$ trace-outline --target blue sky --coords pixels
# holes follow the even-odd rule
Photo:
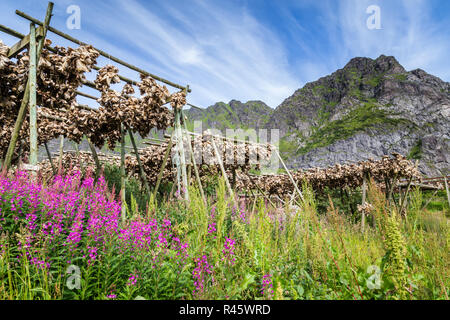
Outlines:
[[[55,0],[54,16],[51,25],[59,29],[148,71],[182,85],[189,84],[192,89],[187,102],[204,107],[219,101],[242,100],[262,100],[272,107],[276,107],[297,89],[344,66],[350,59],[356,56],[375,58],[382,54],[395,56],[407,70],[419,68],[450,82],[450,0],[282,0],[274,1],[252,0],[129,0],[125,1],[73,0]],[[38,0],[2,0],[0,7],[0,23],[28,34],[29,23],[13,13],[17,8],[43,21],[48,1]],[[81,30],[70,30],[66,27],[67,7],[74,4],[81,8]],[[369,30],[366,25],[367,18],[366,7],[377,4],[381,10],[381,29]],[[120,73],[131,78],[139,79],[136,73],[120,66]],[[54,44],[75,46],[51,33]],[[8,45],[15,44],[16,39],[1,33],[0,38]],[[99,59],[99,64],[112,63],[106,59]],[[85,92],[94,93],[88,88],[83,88]]]

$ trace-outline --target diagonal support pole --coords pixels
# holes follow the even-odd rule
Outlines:
[[[214,152],[219,163],[220,168],[223,176],[225,180],[226,185],[231,197],[232,197],[234,203],[237,209],[238,207],[239,209],[239,205],[237,201],[233,191],[230,184],[227,174],[224,167],[222,159],[219,153],[215,142],[215,138],[212,136],[211,135],[211,140]]]
[[[49,150],[48,146],[46,142],[44,142],[45,149],[47,154],[47,156],[51,165],[54,176],[57,172],[57,171],[54,165],[51,154]]]
[[[189,139],[188,148],[189,148],[189,152],[191,155],[192,164],[194,168],[194,172],[196,177],[197,183],[198,183],[202,199],[206,206],[206,204],[207,204],[202,185],[200,178],[198,169],[196,163],[195,157],[191,143],[189,134],[187,135]],[[188,132],[186,123],[187,122],[183,121],[184,125],[184,129]],[[184,113],[181,109],[181,115],[183,118],[184,120]]]
[[[285,169],[290,179],[293,184],[295,189],[299,195],[304,204],[305,201],[304,198],[295,181],[289,170],[285,164],[279,153],[277,149],[274,149],[275,152],[282,164],[284,169]]]
[[[160,185],[163,175],[163,173],[167,164],[168,159],[172,148],[173,143],[172,138],[170,138],[165,155],[163,161],[160,171],[158,175],[157,180],[154,191],[153,190],[154,197],[156,200],[156,195]]]
[[[82,161],[81,156],[78,145],[76,142],[73,142],[73,146],[77,156],[80,166],[81,171],[82,173],[83,178],[85,174],[85,169],[83,164]]]
[[[99,174],[101,170],[101,167],[97,152],[96,151],[95,147],[88,137],[87,140],[96,166],[96,168],[94,180],[94,185],[97,181],[97,179]]]
[[[138,164],[140,172],[141,179],[144,184],[144,185],[150,200],[150,198],[151,194],[148,182],[142,164],[134,137],[132,132],[130,128],[128,128],[128,131],[129,135],[135,154]]]
[[[367,173],[363,172],[363,176],[362,195],[362,205],[364,206],[366,202],[367,184],[367,179],[366,174]],[[364,232],[365,224],[365,212],[363,209],[361,212],[362,215],[361,220],[361,231]]]

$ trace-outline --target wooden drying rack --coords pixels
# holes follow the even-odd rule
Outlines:
[[[36,81],[39,57],[44,46],[48,31],[81,46],[88,44],[50,26],[54,3],[49,1],[44,21],[39,20],[23,12],[16,10],[16,14],[30,22],[30,33],[26,35],[0,24],[0,31],[6,33],[19,39],[18,43],[12,46],[8,53],[8,57],[12,58],[22,51],[28,48],[30,59],[29,76],[6,156],[3,165],[8,169],[11,165],[12,156],[19,138],[19,133],[23,123],[27,106],[29,106],[30,126],[30,163],[27,168],[36,171],[38,162],[37,155],[38,150],[37,131]],[[129,135],[138,164],[140,177],[148,195],[156,198],[157,193],[168,158],[175,140],[176,151],[174,159],[177,167],[177,182],[178,190],[184,189],[184,200],[189,200],[185,153],[183,145],[183,135],[191,136],[196,135],[187,130],[183,109],[174,108],[175,123],[173,132],[169,140],[163,163],[158,175],[156,184],[152,195],[140,158],[138,149],[131,129],[121,123],[121,159],[120,164],[121,180],[122,220],[126,218],[125,191],[126,174],[125,169],[125,134]],[[183,86],[170,81],[146,71],[93,46],[102,56],[132,70],[178,89],[183,90],[187,93],[191,92],[189,85]],[[237,205],[236,201],[215,142],[216,138],[227,139],[224,137],[213,136],[212,144],[229,192]],[[206,205],[206,200],[200,179],[198,170],[192,150],[192,145],[188,143],[189,151],[202,198]],[[100,171],[100,161],[94,146],[88,138],[89,146],[96,165],[96,176]],[[275,152],[289,176],[299,196],[303,201],[303,196],[292,176],[275,148]],[[137,85],[136,81],[119,74],[118,79],[131,85]],[[75,94],[94,100],[99,99],[90,94],[77,90]],[[54,172],[56,172],[47,143],[43,143]],[[63,121],[65,120],[56,116],[41,114],[42,116],[55,121]],[[93,82],[85,80],[82,85],[98,90]],[[77,105],[77,107],[93,112],[98,110],[87,105]],[[62,159],[64,138],[62,135],[60,147],[60,162]],[[54,47],[46,46],[49,51],[57,53]],[[93,69],[98,71],[102,68],[94,64]],[[186,103],[193,108],[204,110],[196,106]],[[180,124],[183,117],[184,129]],[[75,149],[78,153],[78,144]]]

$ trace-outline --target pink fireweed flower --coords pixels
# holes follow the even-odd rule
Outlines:
[[[167,228],[170,228],[171,226],[171,221],[167,219],[163,219],[163,226]]]
[[[245,210],[245,206],[246,205],[242,204],[239,211],[239,218],[240,218],[242,222],[247,223],[246,216],[247,215]]]
[[[216,226],[216,222],[214,222],[215,216],[215,212],[216,208],[217,207],[213,206],[210,213],[210,217],[209,220],[212,221],[208,224],[207,235],[215,233],[217,231]],[[214,239],[216,239],[216,236],[214,236]]]
[[[273,290],[272,275],[268,274],[267,274],[263,276],[261,294],[268,299],[272,299],[274,291]]]
[[[222,261],[224,261],[224,260],[228,263],[232,265],[234,265],[234,264],[236,260],[234,251],[235,249],[235,240],[226,237],[225,240],[224,247],[222,251],[223,255]]]
[[[65,176],[58,175],[46,185],[42,185],[33,180],[28,180],[27,173],[20,173],[0,178],[0,204],[3,209],[0,213],[0,228],[4,228],[5,218],[5,212],[17,223],[24,226],[30,235],[20,243],[20,248],[30,251],[34,246],[44,243],[51,250],[55,250],[55,244],[64,246],[66,254],[63,261],[72,261],[85,253],[85,263],[90,266],[100,259],[102,253],[108,242],[116,238],[117,250],[118,254],[128,252],[133,259],[137,259],[140,254],[151,253],[150,262],[154,268],[158,268],[167,259],[173,259],[177,265],[185,265],[188,257],[188,244],[184,242],[173,233],[171,220],[165,219],[160,223],[155,219],[148,220],[143,218],[137,221],[129,221],[124,225],[120,224],[121,202],[116,200],[113,194],[108,191],[105,179],[100,177],[94,188],[92,178],[88,176],[82,182],[80,172],[76,170]],[[48,266],[53,260],[47,261],[43,258],[33,259],[32,263],[41,266]],[[138,276],[132,274],[128,280],[129,285],[136,285]],[[4,210],[12,207],[16,211]]]
[[[195,259],[196,266],[193,271],[192,275],[193,275],[195,289],[193,291],[193,295],[196,296],[200,295],[204,292],[206,284],[208,283],[209,274],[214,282],[213,273],[213,268],[208,262],[207,256],[203,255],[202,257]]]
[[[208,234],[211,234],[217,231],[216,228],[216,224],[214,221],[212,224],[211,222],[208,226]]]
[[[132,286],[136,285],[138,277],[138,275],[136,274],[130,274],[127,284],[127,286]]]
[[[96,259],[97,257],[97,252],[98,248],[96,247],[87,246],[89,255],[88,265],[92,265]]]

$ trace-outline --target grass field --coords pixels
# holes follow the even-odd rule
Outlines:
[[[383,193],[371,183],[367,201],[374,207],[367,219],[365,231],[361,231],[360,219],[349,212],[349,206],[330,195],[315,196],[307,185],[302,185],[305,201],[301,207],[272,208],[261,199],[242,204],[237,209],[226,195],[224,182],[218,178],[205,205],[195,187],[191,187],[189,204],[176,200],[157,199],[143,200],[137,188],[128,186],[129,195],[128,212],[125,222],[121,220],[119,200],[111,171],[95,183],[92,178],[81,179],[80,174],[58,177],[46,185],[32,182],[26,174],[20,173],[0,179],[0,299],[292,299],[448,299],[450,282],[449,271],[449,209],[443,192],[428,202],[430,194],[412,190],[406,217],[399,216],[385,198]]]

